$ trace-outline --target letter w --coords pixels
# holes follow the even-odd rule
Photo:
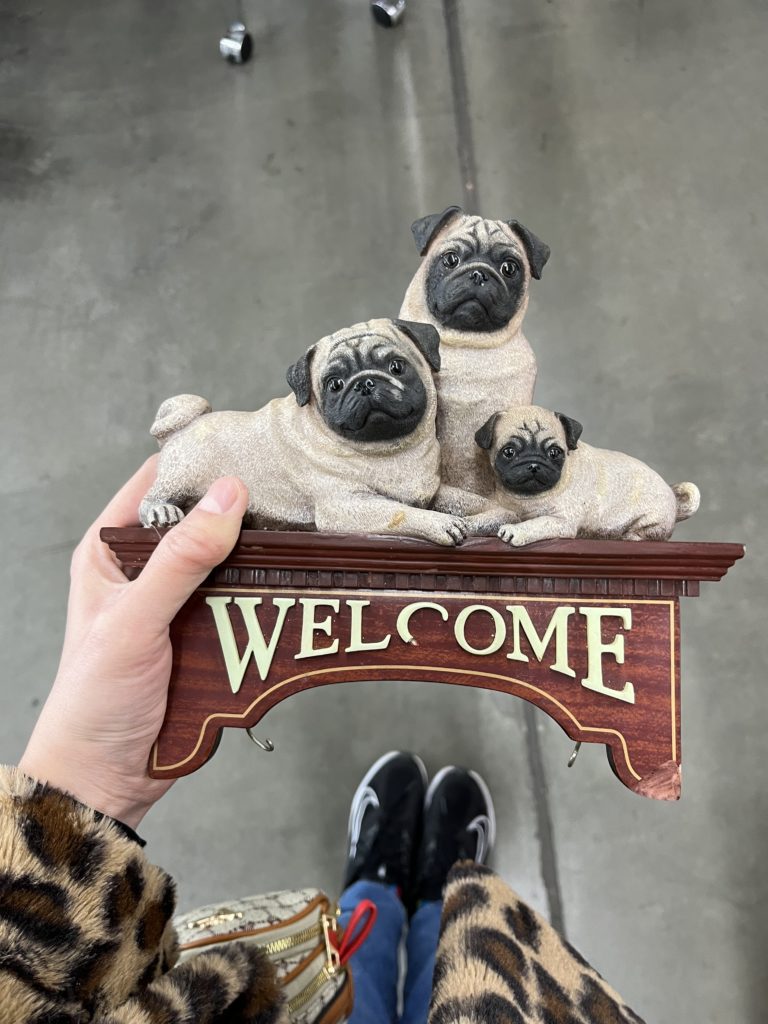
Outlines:
[[[255,611],[256,606],[262,604],[262,597],[250,597],[234,598],[235,605],[240,609],[248,634],[248,643],[242,658],[239,654],[227,606],[234,600],[230,597],[206,597],[206,603],[212,610],[232,692],[237,693],[241,686],[250,658],[254,657],[261,681],[265,680],[270,670],[275,651],[284,625],[288,609],[295,605],[295,599],[278,597],[273,599],[273,603],[278,609],[277,621],[267,644]]]

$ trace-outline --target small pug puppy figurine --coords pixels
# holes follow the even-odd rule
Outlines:
[[[488,535],[496,532],[501,539],[516,546],[557,538],[582,538],[636,540],[667,540],[676,523],[692,516],[699,507],[700,492],[692,482],[670,486],[650,467],[626,454],[592,447],[579,440],[583,426],[569,417],[535,406],[522,406],[493,414],[477,433],[475,440],[496,472],[495,502],[497,507],[470,519],[470,532]]]
[[[432,373],[440,368],[439,336],[433,325],[378,319],[346,328],[320,340],[288,370],[287,379],[295,394],[275,399],[255,412],[212,411],[208,402],[199,396],[181,395],[168,399],[160,407],[151,432],[161,446],[157,478],[139,507],[140,520],[146,527],[175,525],[218,476],[237,475],[247,485],[250,497],[245,523],[260,528],[338,532],[357,531],[413,537],[444,545],[459,545],[467,534],[461,516],[429,509],[429,504],[455,511],[462,496],[440,486],[438,444],[435,429],[437,399]]]
[[[455,205],[439,214],[424,216],[412,224],[412,232],[423,260],[406,293],[400,313],[401,317],[433,324],[441,334],[442,367],[438,380],[438,432],[442,453],[442,480],[484,496],[492,494],[496,483],[486,459],[466,442],[499,406],[499,400],[512,404],[531,403],[537,371],[535,356],[521,330],[528,303],[528,290],[532,278],[539,279],[550,254],[549,247],[517,221],[490,220],[465,214]]]

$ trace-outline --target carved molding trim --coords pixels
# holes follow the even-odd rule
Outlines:
[[[548,593],[548,587],[564,586],[554,581],[566,579],[611,581],[651,581],[658,588],[647,593],[665,597],[684,592],[669,588],[669,581],[719,581],[731,566],[744,555],[744,546],[733,543],[592,541],[548,541],[516,549],[495,538],[471,538],[458,548],[446,548],[414,540],[370,535],[244,530],[233,552],[211,578],[211,582],[280,586],[364,586],[376,589],[431,589],[475,592],[493,586],[497,591]],[[100,535],[126,569],[142,568],[166,530],[135,528],[104,528]],[[226,577],[231,569],[264,573],[250,581],[247,576]],[[532,576],[542,579],[531,591],[523,581]],[[356,583],[350,582],[349,573],[366,574]],[[554,589],[550,592],[568,594],[568,590]],[[594,593],[623,593],[627,591],[598,591]],[[301,583],[302,573],[307,574],[308,582]],[[632,593],[646,593],[633,588]]]

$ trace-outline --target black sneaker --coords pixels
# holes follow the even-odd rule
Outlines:
[[[421,845],[418,852],[415,872],[414,901],[439,900],[449,871],[456,861],[468,859],[485,865],[495,842],[496,826],[494,806],[486,783],[478,773],[460,768],[449,766],[442,769],[433,779],[426,794]]]
[[[423,762],[414,755],[393,751],[378,759],[368,771],[358,787],[351,804],[348,831],[348,857],[344,880],[344,888],[361,879],[372,880],[397,886],[403,897],[410,891],[414,852],[419,839],[427,780],[427,773]]]

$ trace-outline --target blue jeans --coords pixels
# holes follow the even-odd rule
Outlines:
[[[350,1024],[412,1024],[426,1024],[431,993],[442,906],[442,901],[428,902],[419,907],[411,919],[406,942],[407,968],[404,990],[402,1015],[398,1017],[399,949],[407,919],[405,908],[393,888],[374,881],[358,881],[343,893],[340,902],[343,926],[360,900],[369,899],[378,907],[377,919],[367,940],[350,961],[356,998]]]

